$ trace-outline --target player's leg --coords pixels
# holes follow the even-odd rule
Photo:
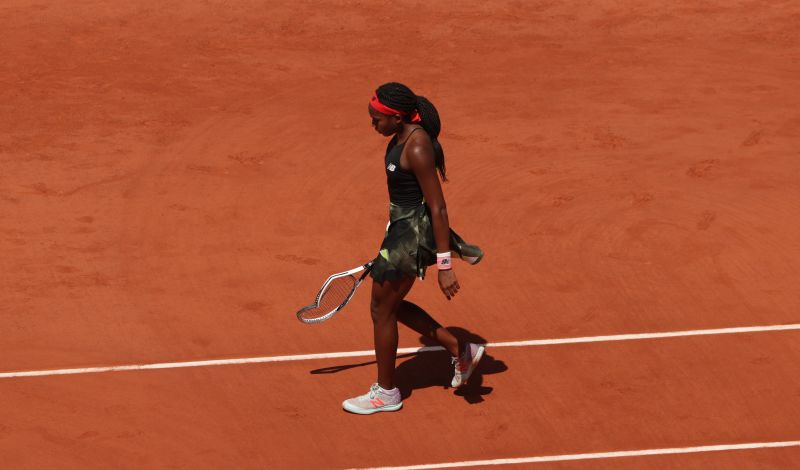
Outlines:
[[[396,411],[402,408],[402,397],[399,390],[393,384],[398,340],[396,311],[399,304],[410,289],[414,282],[415,277],[404,277],[395,281],[373,282],[372,291],[372,298],[370,307],[373,322],[376,359],[378,367],[378,382],[372,385],[368,393],[344,401],[342,405],[346,411],[359,414],[370,414],[386,411]]]
[[[396,315],[397,320],[422,335],[439,343],[453,356],[454,376],[450,384],[454,387],[459,387],[465,384],[484,354],[485,345],[471,343],[467,342],[461,343],[446,329],[433,319],[425,310],[413,303],[403,300],[398,307]]]
[[[397,314],[398,307],[413,285],[415,277],[404,277],[396,280],[388,280],[381,283],[373,281],[372,290],[372,297],[370,307],[374,332],[374,341],[378,374],[378,383],[384,390],[394,389],[394,377],[396,356],[398,343]]]
[[[417,305],[406,300],[402,300],[398,306],[396,314],[397,320],[409,328],[423,336],[437,342],[445,348],[451,355],[455,357],[459,356],[460,349],[458,340],[452,333],[442,326],[423,309]]]

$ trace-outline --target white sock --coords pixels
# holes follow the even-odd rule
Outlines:
[[[383,388],[379,385],[379,391],[381,391],[383,393],[390,395],[394,395],[399,393],[399,389],[396,387],[390,390],[387,390]]]

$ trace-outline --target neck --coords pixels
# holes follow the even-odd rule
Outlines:
[[[420,128],[421,126],[416,124],[408,123],[403,123],[403,127],[395,135],[400,143],[404,142],[413,131]]]

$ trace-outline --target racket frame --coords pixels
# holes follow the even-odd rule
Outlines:
[[[344,308],[354,295],[357,289],[371,270],[374,262],[371,261],[363,265],[350,270],[330,275],[320,289],[313,303],[300,309],[296,315],[301,322],[310,324],[315,323],[319,323],[327,320]],[[357,279],[349,294],[340,305],[331,311],[319,317],[311,319],[304,318],[302,314],[307,311],[312,309],[319,308],[319,304],[322,297],[331,283],[335,280],[342,277],[353,276],[364,270],[364,272]]]

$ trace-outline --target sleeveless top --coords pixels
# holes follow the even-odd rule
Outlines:
[[[423,194],[417,178],[412,171],[402,169],[400,165],[400,160],[405,144],[396,144],[397,137],[395,136],[388,145],[385,157],[385,164],[390,202],[398,206],[407,208],[419,206],[423,201]]]

